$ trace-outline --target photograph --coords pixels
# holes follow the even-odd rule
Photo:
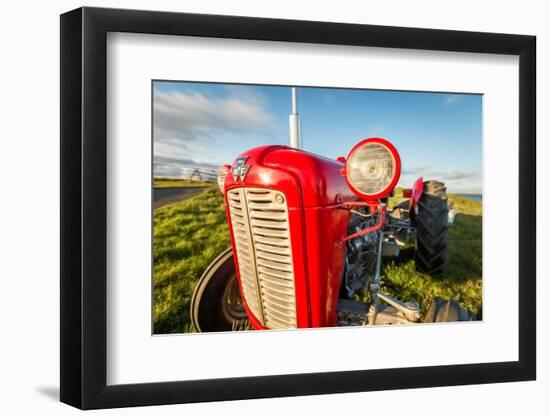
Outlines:
[[[286,404],[289,410],[368,410],[387,413],[387,399],[400,396],[391,409],[398,413],[448,409],[459,390],[488,413],[513,409],[519,391],[533,410],[541,404],[540,364],[541,320],[537,320],[538,224],[541,199],[537,144],[540,35],[550,31],[541,16],[519,6],[494,16],[494,7],[459,8],[439,16],[401,7],[299,7],[272,12],[240,7],[195,8],[162,10],[65,6],[54,34],[56,66],[43,66],[57,81],[36,84],[45,103],[58,96],[60,106],[38,106],[39,123],[29,123],[29,106],[7,99],[11,107],[24,109],[21,125],[41,132],[48,123],[59,130],[59,147],[47,145],[42,132],[18,141],[22,151],[12,155],[11,179],[22,173],[20,155],[33,154],[26,182],[36,178],[39,164],[58,168],[59,194],[48,185],[37,189],[50,195],[59,231],[47,233],[45,249],[59,236],[59,256],[50,256],[59,276],[59,286],[52,285],[38,272],[37,289],[21,278],[25,291],[10,291],[52,301],[52,309],[41,308],[40,325],[16,346],[49,346],[30,367],[13,366],[11,379],[32,381],[43,401],[57,386],[59,401],[80,410],[132,407],[138,414],[158,405],[170,415],[202,406],[226,413],[265,413],[265,404]],[[30,228],[13,247],[18,272],[45,262],[27,262]],[[25,68],[36,70],[37,54],[20,54]],[[34,22],[41,28],[53,21],[42,12]],[[11,401],[16,408],[32,399],[26,393]],[[26,51],[44,38],[31,33]],[[46,216],[26,215],[49,228]],[[5,204],[19,212],[35,205]],[[450,411],[458,415],[468,411],[460,404]],[[22,83],[8,83],[7,87],[21,90]],[[13,304],[9,311],[27,313]]]
[[[152,139],[153,335],[233,331],[276,330],[379,325],[401,325],[482,320],[483,293],[482,260],[483,198],[483,94],[220,83],[179,80],[152,80]]]

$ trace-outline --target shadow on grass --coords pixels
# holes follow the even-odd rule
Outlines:
[[[398,298],[404,301],[414,300],[420,303],[423,313],[427,310],[436,296],[445,300],[456,299],[466,308],[472,311],[480,320],[482,311],[482,217],[475,215],[459,214],[456,218],[454,224],[449,230],[446,272],[438,276],[432,276],[416,271],[414,259],[414,249],[412,245],[403,249],[397,259],[386,259],[384,269],[382,284],[384,290]]]
[[[449,279],[457,281],[462,281],[473,278],[478,278],[481,282],[482,276],[482,216],[462,214],[458,214],[453,225],[449,231],[449,239],[447,259],[448,259],[445,276]]]
[[[481,280],[482,270],[482,217],[472,215],[460,214],[456,216],[455,225],[449,227],[447,262],[446,269],[443,278],[457,281],[462,281],[473,276],[479,276]],[[402,266],[415,259],[415,251],[414,244],[401,248],[398,258],[384,258],[397,266]]]

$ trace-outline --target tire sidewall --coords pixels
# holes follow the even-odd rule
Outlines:
[[[193,295],[191,302],[191,317],[192,323],[197,331],[203,332],[229,331],[233,330],[233,322],[230,317],[226,308],[224,308],[225,298],[229,285],[238,285],[235,265],[231,248],[229,248],[217,257],[209,266],[203,274],[198,283]]]

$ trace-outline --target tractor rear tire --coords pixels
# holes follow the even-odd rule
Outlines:
[[[460,304],[455,300],[444,301],[438,298],[436,298],[433,302],[423,320],[424,323],[444,322],[467,321],[473,321],[477,320],[475,315],[468,310],[460,306]]]
[[[424,188],[423,193],[415,208],[414,218],[416,225],[416,244],[415,263],[416,269],[420,272],[435,276],[439,275],[444,271],[446,260],[448,237],[448,212],[446,188],[444,183],[432,180],[424,182]]]

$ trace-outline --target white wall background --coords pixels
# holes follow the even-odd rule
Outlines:
[[[3,197],[0,206],[0,327],[2,331],[0,347],[0,415],[75,415],[78,411],[58,402],[59,292],[59,14],[83,4],[75,1],[63,0],[55,3],[39,2],[10,2],[3,5],[1,22],[0,109],[0,177]],[[550,157],[550,147],[541,139],[549,134],[549,122],[543,119],[550,95],[550,83],[543,73],[549,73],[550,33],[544,1],[463,1],[452,3],[429,1],[356,2],[344,0],[310,4],[283,0],[264,2],[241,0],[140,1],[87,1],[88,6],[116,7],[332,21],[418,27],[532,34],[538,36],[538,115],[539,209],[550,206],[548,194],[541,194],[550,175],[550,165],[541,166],[544,157]],[[550,368],[547,354],[550,341],[550,309],[542,305],[543,297],[550,289],[547,279],[550,268],[539,262],[538,381],[534,382],[292,398],[100,411],[93,415],[171,415],[222,414],[228,416],[295,414],[299,411],[319,415],[334,415],[342,412],[387,413],[394,415],[524,415],[530,413],[541,416],[550,410],[547,393],[550,389]],[[550,232],[550,221],[539,215],[538,237]],[[538,256],[541,260],[550,247],[547,242],[539,238]]]

